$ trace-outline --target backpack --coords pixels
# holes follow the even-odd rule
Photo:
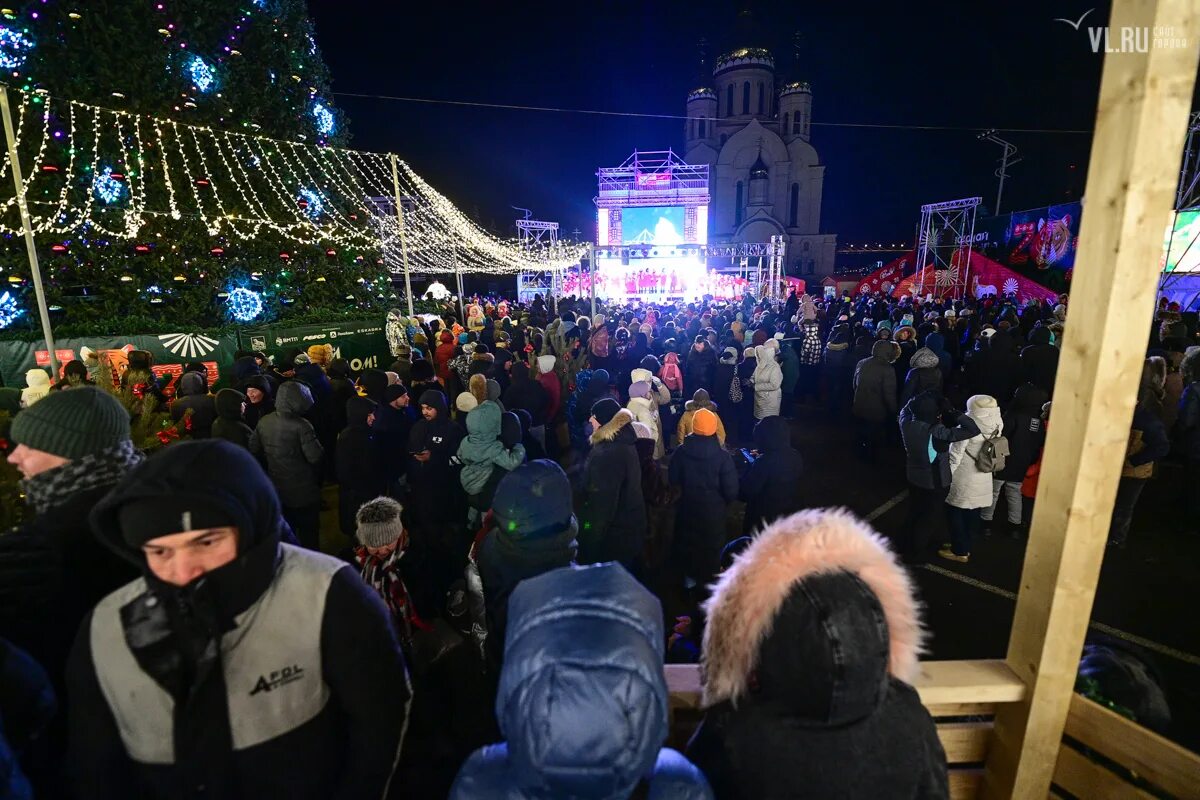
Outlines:
[[[729,391],[729,397],[730,401],[736,404],[742,402],[743,398],[743,392],[740,380],[738,374],[738,370],[735,366],[734,372]]]
[[[1008,440],[997,432],[991,436],[985,436],[979,451],[974,458],[977,469],[981,472],[994,474],[1002,471],[1005,467],[1007,457],[1011,454]]]
[[[683,384],[682,373],[677,363],[672,363],[668,362],[661,367],[659,377],[667,388],[673,393],[680,393],[683,389]]]

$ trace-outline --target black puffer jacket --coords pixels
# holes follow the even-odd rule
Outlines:
[[[212,436],[248,448],[250,438],[254,431],[243,421],[242,404],[246,402],[246,397],[241,392],[234,389],[227,388],[219,391],[216,396],[215,403],[217,417],[212,426]]]
[[[786,421],[778,416],[770,416],[758,422],[754,430],[755,445],[761,454],[747,469],[740,481],[740,496],[746,503],[743,534],[751,535],[766,524],[801,509],[799,490],[803,462],[800,454],[791,445],[791,431]]]
[[[969,372],[969,384],[971,388],[971,394],[984,394],[989,395],[1006,404],[1007,399],[1011,398],[1018,384],[1021,363],[1013,348],[1012,336],[1007,331],[998,331],[989,338],[981,341],[981,349],[971,355]]]
[[[1033,383],[1025,383],[1017,389],[1008,412],[1004,416],[1003,432],[1009,443],[1010,451],[1004,469],[996,477],[1001,480],[1019,482],[1023,480],[1028,469],[1038,458],[1045,440],[1046,428],[1041,416],[1042,405],[1050,399],[1048,393],[1040,386]]]
[[[595,432],[591,438],[592,447],[584,469],[584,499],[580,516],[580,563],[618,561],[628,565],[636,562],[642,552],[647,526],[646,514],[641,485],[641,468],[636,449],[636,434],[632,426],[633,414],[622,408],[610,421]]]
[[[722,577],[706,607],[708,612],[703,644],[705,718],[688,746],[687,755],[706,774],[718,800],[783,800],[787,798],[948,798],[946,759],[933,720],[908,681],[918,672],[917,656],[923,636],[911,582],[883,539],[845,511],[808,511],[783,519],[759,535]]]
[[[1048,328],[1037,326],[1030,333],[1030,344],[1021,350],[1019,359],[1020,365],[1020,376],[1023,381],[1035,384],[1049,395],[1052,395],[1061,351],[1050,343],[1052,335]]]
[[[457,462],[456,454],[463,438],[463,430],[450,419],[445,395],[441,391],[428,390],[419,397],[420,404],[436,408],[437,414],[434,420],[419,419],[413,427],[409,437],[408,450],[413,453],[428,451],[431,455],[428,461],[423,462],[408,458],[408,480],[411,490],[409,504],[417,525],[427,527],[433,524],[464,520],[466,511],[466,499],[459,476],[461,469]]]
[[[276,410],[261,420],[250,439],[249,448],[252,453],[265,457],[267,471],[283,505],[290,508],[303,508],[321,502],[317,468],[321,463],[324,452],[312,425],[304,416],[314,405],[308,387],[298,381],[287,381],[280,386],[276,400]]]
[[[715,436],[703,436],[693,433],[685,438],[683,443],[672,455],[668,470],[669,482],[683,491],[676,512],[675,536],[673,541],[675,558],[688,575],[701,583],[718,572],[720,552],[727,538],[726,518],[728,505],[738,499],[738,479],[731,456],[720,445]]]
[[[188,422],[191,438],[198,439],[210,437],[213,423],[217,416],[214,398],[207,393],[205,376],[195,372],[188,372],[181,376],[177,385],[177,397],[171,404],[171,415],[173,420],[177,422],[183,418],[185,412],[190,409],[192,413]]]
[[[881,422],[894,416],[897,410],[897,400],[896,377],[893,363],[899,352],[898,346],[890,341],[880,340],[873,344],[871,357],[858,362],[854,375],[853,413],[856,417],[873,422]]]
[[[507,410],[523,409],[530,414],[533,427],[545,424],[549,397],[539,381],[530,379],[528,367],[521,362],[513,366],[511,383],[502,396],[502,403]]]
[[[693,396],[696,390],[703,388],[709,391],[710,395],[716,396],[714,384],[717,361],[717,355],[709,344],[705,342],[702,349],[698,351],[693,346],[687,353],[684,371],[685,386],[684,391],[684,396]]]
[[[375,441],[372,430],[368,423],[368,418],[376,409],[376,404],[367,398],[353,397],[346,402],[345,412],[348,422],[347,428],[339,434],[336,444],[336,476],[339,486],[339,523],[344,535],[353,538],[356,530],[355,514],[362,504],[387,493],[387,483],[382,469],[379,443]]]

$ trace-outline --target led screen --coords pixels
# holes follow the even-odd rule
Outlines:
[[[623,244],[638,244],[671,245],[685,243],[685,208],[681,206],[672,207],[639,207],[622,209],[622,232]]]
[[[1164,272],[1200,272],[1200,210],[1180,211],[1175,215],[1173,225],[1168,226],[1167,234],[1164,238]]]

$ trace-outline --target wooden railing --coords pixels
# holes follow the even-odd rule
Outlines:
[[[978,791],[992,734],[994,714],[998,705],[1019,702],[1025,695],[1025,686],[1002,660],[980,660],[976,661],[943,661],[923,662],[920,676],[913,684],[936,723],[949,767],[951,797],[956,798],[974,798]],[[670,693],[672,714],[671,745],[683,749],[702,716],[700,705],[701,688],[699,668],[693,665],[668,665],[665,669]]]
[[[1100,705],[1075,694],[1071,700],[1062,742],[1053,774],[1051,796],[1060,797],[1064,792],[1078,798],[1149,798],[1167,796],[1188,800],[1200,799],[1200,757]]]

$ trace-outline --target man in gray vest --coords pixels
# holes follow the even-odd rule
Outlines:
[[[348,564],[312,551],[280,543],[281,511],[273,485],[248,451],[224,441],[212,439],[169,446],[131,473],[92,511],[91,526],[104,543],[140,566],[144,576],[104,598],[82,625],[68,667],[71,739],[70,767],[80,797],[94,798],[383,798],[387,794],[407,723],[410,689],[403,658],[385,606]]]

